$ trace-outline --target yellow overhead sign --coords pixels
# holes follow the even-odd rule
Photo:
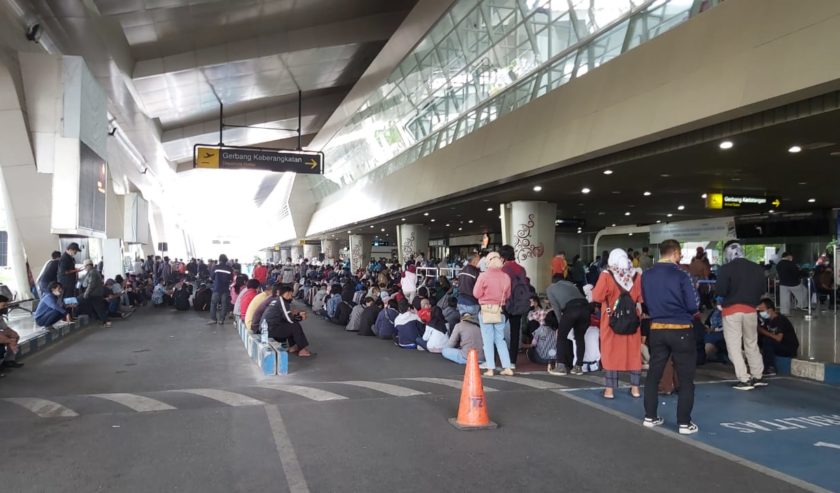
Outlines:
[[[706,200],[706,208],[711,209],[723,209],[723,193],[708,193]]]
[[[220,148],[216,147],[197,147],[195,159],[196,167],[201,168],[219,168],[219,160]]]
[[[725,193],[708,193],[706,196],[706,209],[749,209],[780,208],[782,201],[777,197],[769,196],[753,196]]]

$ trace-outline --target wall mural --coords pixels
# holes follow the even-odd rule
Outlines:
[[[416,254],[416,232],[411,230],[410,236],[404,240],[402,246],[403,262],[407,261]]]
[[[330,241],[323,242],[323,252],[325,259],[330,260],[336,258],[335,243]]]
[[[516,232],[514,246],[516,261],[523,262],[530,258],[539,258],[544,255],[545,249],[542,242],[536,243],[532,242],[532,231],[535,226],[535,214],[531,213],[528,217],[528,222],[520,225],[520,229]]]
[[[362,246],[359,241],[351,241],[351,249],[350,253],[351,259],[351,269],[354,271],[360,268],[364,265],[363,252]]]

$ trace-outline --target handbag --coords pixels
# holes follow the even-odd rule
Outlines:
[[[480,305],[481,322],[489,324],[494,324],[502,322],[502,312],[501,305],[495,304],[491,304],[489,305]]]

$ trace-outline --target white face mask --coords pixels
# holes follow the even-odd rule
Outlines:
[[[765,311],[761,311],[760,313],[759,311],[759,315],[762,319],[766,319],[765,320],[770,318],[770,316],[769,312]]]

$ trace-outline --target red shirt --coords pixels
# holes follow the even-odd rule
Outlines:
[[[256,289],[247,288],[239,294],[240,300],[240,308],[241,318],[244,322],[248,307],[253,299],[258,294]]]
[[[261,285],[265,285],[267,281],[267,273],[268,275],[267,266],[261,265],[254,268],[253,277],[260,282]]]
[[[420,319],[424,324],[428,324],[431,319],[431,313],[432,309],[430,308],[426,308],[418,310],[417,314]]]

